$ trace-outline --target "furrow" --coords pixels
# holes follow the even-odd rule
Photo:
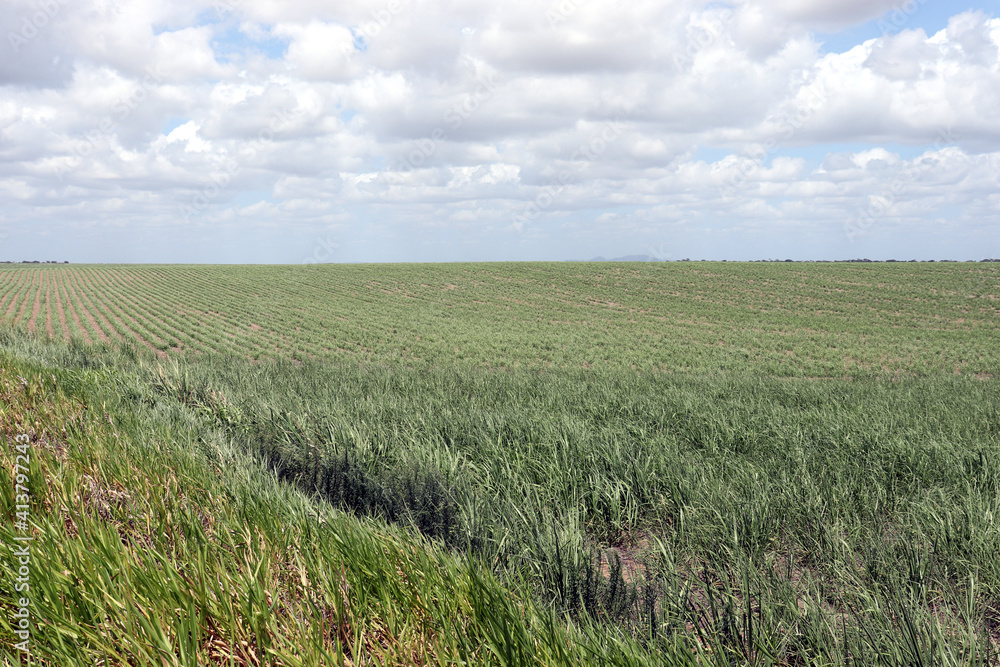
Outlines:
[[[69,311],[70,315],[83,339],[86,344],[91,344],[92,340],[89,335],[74,305],[73,301],[67,288],[68,286],[67,274],[65,270],[61,270],[61,274],[62,278],[59,282],[58,288],[66,298],[66,306]],[[57,290],[57,298],[59,298],[59,293]]]
[[[125,340],[122,335],[111,323],[104,314],[102,309],[98,308],[91,299],[84,286],[84,283],[77,269],[70,270],[73,282],[75,295],[78,288],[81,301],[81,307],[94,327],[102,341],[110,343],[113,336],[119,340]],[[92,313],[103,322],[104,327],[99,326],[95,318]]]
[[[138,325],[137,321],[118,307],[114,300],[113,295],[107,293],[100,289],[98,285],[92,285],[88,279],[86,284],[94,291],[98,301],[105,308],[107,313],[116,320],[121,328],[130,336],[143,345],[154,351],[160,357],[166,356],[166,353],[160,347],[146,339],[139,331],[129,326],[125,319],[131,320],[133,324]],[[166,342],[161,340],[161,345],[166,346]],[[100,282],[99,275],[96,282]]]

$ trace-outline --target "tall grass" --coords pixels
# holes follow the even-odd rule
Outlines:
[[[135,347],[122,352],[74,346],[43,347],[14,335],[5,344],[22,358],[105,374],[120,411],[190,421],[208,432],[182,440],[215,464],[203,476],[255,469],[300,490],[297,501],[412,530],[385,529],[394,541],[418,532],[437,545],[435,552],[476,581],[504,582],[522,594],[515,615],[532,623],[489,619],[493,639],[449,639],[488,649],[504,665],[563,646],[565,637],[538,644],[539,628],[585,628],[573,641],[574,652],[591,640],[653,664],[676,651],[720,664],[993,664],[1000,641],[1000,399],[997,382],[958,376],[903,378],[869,375],[849,381],[769,379],[729,372],[695,376],[607,372],[414,369],[325,364],[258,364],[222,357],[175,361],[156,360]],[[263,509],[275,501],[245,482],[240,501]],[[464,599],[487,608],[492,595],[508,595],[497,583]],[[206,441],[227,441],[225,464]]]
[[[228,362],[157,369],[157,388],[211,413],[260,460],[305,491],[345,509],[413,527],[459,551],[481,555],[503,577],[528,575],[540,603],[626,627],[635,637],[689,637],[703,627],[713,644],[749,661],[803,659],[976,664],[995,656],[1000,595],[1000,398],[997,382],[950,376],[903,379],[875,376],[846,381],[777,380],[730,374],[695,377],[575,372],[457,372],[447,369],[422,371],[318,365],[264,367]]]
[[[341,513],[279,480],[201,414],[178,401],[156,396],[135,371],[135,352],[38,346],[31,340],[7,338],[0,359],[0,458],[8,470],[13,466],[9,437],[26,432],[31,438],[30,486],[33,543],[30,592],[16,594],[12,587],[18,562],[0,558],[0,657],[6,665],[25,664],[15,645],[12,615],[21,594],[31,599],[31,665],[352,665],[470,664],[503,665],[650,664],[707,664],[682,644],[641,642],[583,619],[575,623],[533,603],[529,591],[513,581],[503,584],[475,558],[464,558],[433,546],[415,533]],[[5,474],[0,485],[0,541],[14,545],[12,480]]]

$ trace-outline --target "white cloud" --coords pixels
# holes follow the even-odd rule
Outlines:
[[[312,21],[306,24],[280,23],[272,30],[275,36],[288,38],[290,41],[285,58],[291,76],[306,80],[347,81],[358,72],[353,61],[355,50],[354,37],[345,25]]]
[[[155,152],[163,149],[174,143],[183,142],[183,150],[187,152],[204,152],[209,146],[208,142],[198,136],[199,124],[193,121],[189,121],[174,129],[169,134],[159,137],[151,143],[151,147]]]
[[[1000,22],[979,12],[963,12],[932,36],[917,27],[875,38],[842,53],[823,53],[810,29],[855,23],[892,8],[892,3],[779,0],[717,4],[679,0],[618,5],[570,0],[542,6],[522,0],[495,6],[472,0],[356,0],[342,3],[247,0],[218,21],[209,2],[81,2],[66,5],[16,58],[0,60],[0,204],[6,221],[47,219],[52,225],[169,224],[199,196],[206,200],[192,219],[201,224],[287,225],[311,230],[332,215],[383,231],[453,224],[472,235],[480,220],[481,234],[536,234],[548,220],[563,225],[651,230],[658,220],[738,220],[774,216],[777,224],[838,224],[891,191],[884,218],[917,219],[945,206],[978,212],[969,225],[995,225],[1000,154]],[[17,1],[0,8],[0,18],[14,22],[31,6]],[[901,157],[898,145],[924,146],[919,157]],[[725,151],[715,158],[697,158],[703,146]],[[804,157],[795,151],[838,143]],[[267,56],[260,44],[285,44]]]

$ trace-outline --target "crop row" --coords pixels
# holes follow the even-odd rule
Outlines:
[[[750,367],[771,375],[835,377],[871,372],[995,374],[1000,346],[1000,269],[993,266],[686,264],[537,264],[379,265],[287,267],[123,266],[14,267],[0,270],[0,319],[57,338],[79,337],[92,342],[133,339],[162,353],[234,354],[255,359],[334,359],[422,366],[458,363],[480,367],[625,368],[693,371]]]

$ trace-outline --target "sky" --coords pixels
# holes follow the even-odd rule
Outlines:
[[[1000,259],[1000,0],[778,0],[700,1],[504,0],[1,0],[0,13],[0,261],[281,263],[569,260],[638,255],[662,259]]]

